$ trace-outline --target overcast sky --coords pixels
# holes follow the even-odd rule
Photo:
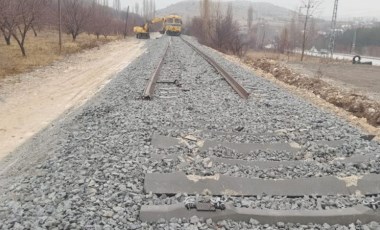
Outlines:
[[[380,20],[380,0],[339,0],[338,18],[343,19],[351,19],[354,17],[375,17]],[[285,7],[294,10],[298,8],[301,4],[303,0],[250,0],[253,2],[269,2],[279,6]],[[324,18],[331,18],[334,2],[334,0],[319,0],[323,2],[322,3],[316,16]],[[182,1],[183,0],[156,0],[156,4],[158,9],[163,8],[171,4]],[[123,6],[128,5],[134,5],[134,2],[142,2],[142,0],[120,0],[123,2]]]

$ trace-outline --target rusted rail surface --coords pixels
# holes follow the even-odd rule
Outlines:
[[[165,57],[168,51],[170,44],[170,43],[166,46],[165,52],[160,61],[159,64],[152,75],[144,91],[143,95],[143,99],[149,100],[152,99],[157,81],[159,77],[160,72],[164,62]]]
[[[227,72],[213,59],[201,51],[196,47],[181,37],[182,40],[188,45],[196,52],[201,56],[212,66],[221,74],[228,83],[239,95],[241,97],[244,99],[248,99],[249,95],[249,94],[246,89],[242,86]]]

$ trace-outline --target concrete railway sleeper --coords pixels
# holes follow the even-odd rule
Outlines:
[[[380,219],[380,180],[378,175],[370,175],[361,177],[355,184],[334,177],[322,178],[309,178],[294,180],[267,180],[234,178],[217,175],[205,177],[180,173],[172,174],[146,174],[144,190],[147,194],[155,194],[165,197],[160,204],[144,204],[140,210],[140,220],[150,223],[164,220],[171,222],[175,219],[180,219],[192,222],[196,216],[201,219],[216,222],[226,220],[249,222],[256,221],[261,224],[291,223],[304,224],[333,224],[348,225],[359,221],[366,224]],[[285,206],[277,205],[280,209],[260,208],[260,202],[266,203],[266,199],[272,196],[284,205],[292,205],[290,210],[280,208]],[[295,203],[299,205],[297,197],[304,199],[308,197],[316,202],[308,208],[294,208]],[[343,202],[337,201],[325,205],[328,196],[340,195]],[[353,202],[353,197],[358,194],[365,195]],[[253,202],[257,201],[255,208],[250,207]],[[347,199],[351,205],[346,206]]]
[[[144,181],[144,190],[146,194],[154,194],[156,201],[147,203],[141,206],[139,217],[141,221],[152,223],[167,221],[172,223],[178,220],[193,222],[203,220],[210,224],[227,220],[233,221],[276,225],[280,223],[286,223],[330,225],[348,225],[358,222],[367,224],[380,220],[380,179],[379,174],[367,174],[344,178],[332,176],[271,180],[228,176],[220,174],[201,175],[193,174],[187,174],[181,171],[170,173],[146,173]],[[176,138],[154,134],[151,140],[152,147],[166,151],[181,146],[186,146],[192,149],[190,142],[197,143],[197,150],[188,156],[174,153],[165,155],[154,153],[150,155],[152,163],[161,162],[168,162],[175,165],[178,159],[194,159],[198,155],[206,154],[212,164],[220,163],[243,168],[245,165],[267,169],[280,167],[284,165],[290,169],[306,162],[301,160],[285,161],[256,161],[212,156],[208,151],[218,146],[224,146],[244,155],[248,155],[254,150],[261,150],[274,151],[283,150],[295,154],[304,148],[300,145],[290,143],[241,143],[221,142],[210,140],[201,140],[193,136],[181,136]],[[356,165],[378,158],[376,155],[353,155],[344,159],[338,158],[333,160],[341,164]],[[347,139],[332,141],[314,141],[315,143],[333,148],[338,149],[347,143]],[[272,204],[267,207],[267,200],[272,200]],[[305,206],[299,204],[305,202]],[[330,202],[331,198],[336,200]],[[191,160],[186,164],[191,164]]]
[[[167,197],[158,202],[141,205],[139,217],[141,221],[152,223],[167,221],[172,223],[176,220],[188,221],[191,223],[197,220],[205,220],[210,224],[227,220],[233,221],[275,225],[279,223],[286,223],[330,225],[348,225],[358,222],[367,224],[380,220],[380,178],[378,174],[360,176],[348,179],[331,176],[318,178],[306,178],[283,180],[268,180],[241,178],[219,175],[202,176],[188,175],[182,172],[161,174],[157,173],[146,173],[144,181],[144,190],[146,194],[153,194],[158,197]],[[177,139],[154,135],[151,143],[157,148],[165,149],[180,143]],[[354,156],[343,161],[351,162],[366,161],[369,156]],[[263,161],[264,167],[275,167],[282,162]],[[168,158],[156,154],[152,154],[152,160],[163,160]],[[268,207],[266,206],[267,200],[277,200],[277,206],[273,208],[273,203]],[[342,141],[323,142],[332,146],[342,145]],[[331,203],[328,197],[338,196],[335,201]],[[244,166],[243,160],[232,162]],[[174,159],[176,155],[169,155],[169,159]],[[216,158],[221,162],[229,159]],[[305,208],[299,203],[306,202]],[[240,151],[248,152],[243,147]],[[215,161],[215,157],[210,159]],[[297,164],[295,160],[292,164]]]

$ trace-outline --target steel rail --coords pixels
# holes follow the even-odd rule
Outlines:
[[[196,52],[201,56],[212,66],[219,72],[228,83],[239,95],[241,97],[244,99],[248,99],[249,95],[249,94],[246,89],[242,86],[226,71],[213,59],[201,51],[196,47],[181,37],[182,40]]]
[[[170,42],[169,42],[165,50],[165,52],[160,61],[157,67],[149,80],[149,81],[145,89],[142,97],[144,98],[142,99],[151,100],[153,97],[153,95],[157,81],[159,77],[160,72],[162,67],[170,45]]]

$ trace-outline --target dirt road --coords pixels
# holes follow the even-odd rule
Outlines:
[[[16,148],[42,129],[59,116],[64,113],[68,113],[73,109],[81,105],[109,82],[113,76],[126,67],[138,56],[144,52],[143,46],[145,42],[141,40],[129,39],[130,40],[110,43],[104,46],[83,52],[66,58],[62,61],[55,63],[51,66],[38,69],[32,72],[12,77],[0,82],[0,161]]]
[[[311,77],[320,76],[326,81],[335,86],[338,86],[346,89],[347,90],[352,90],[356,91],[361,94],[365,95],[375,100],[380,101],[380,67],[376,66],[361,65],[343,64],[330,64],[308,63],[288,63],[289,66],[294,70],[298,72],[306,74]]]

